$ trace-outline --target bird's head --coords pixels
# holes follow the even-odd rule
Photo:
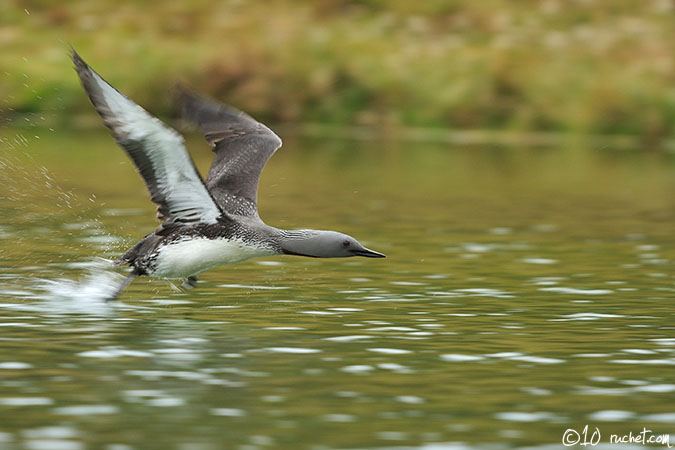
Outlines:
[[[305,230],[295,230],[287,233],[282,242],[282,249],[284,254],[323,258],[330,258],[360,256],[374,258],[385,258],[384,254],[367,249],[351,236],[341,233],[333,231]]]

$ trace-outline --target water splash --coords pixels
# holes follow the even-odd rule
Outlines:
[[[123,281],[124,276],[113,271],[114,265],[112,261],[100,258],[83,263],[84,275],[78,280],[63,278],[52,280],[44,279],[39,282],[38,287],[43,293],[37,297],[52,302],[58,302],[59,311],[66,312],[70,309],[73,313],[82,311],[93,312],[91,308],[102,309],[110,309],[104,301],[114,294],[119,285]]]

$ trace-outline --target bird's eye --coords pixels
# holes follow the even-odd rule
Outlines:
[[[345,241],[344,240],[342,244],[344,247],[348,247],[350,244],[350,242],[346,240]]]

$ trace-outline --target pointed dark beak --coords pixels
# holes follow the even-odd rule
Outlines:
[[[387,256],[383,254],[378,252],[377,252],[364,248],[356,250],[353,250],[354,255],[372,258],[384,258]]]

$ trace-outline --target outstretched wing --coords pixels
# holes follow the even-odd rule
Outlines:
[[[260,175],[267,161],[282,144],[281,139],[267,127],[237,109],[198,96],[180,87],[179,94],[186,117],[197,124],[216,154],[206,179],[206,185],[214,199],[223,210],[232,214],[251,216],[257,216],[257,192]]]
[[[152,201],[158,205],[158,218],[166,223],[187,223],[196,222],[215,223],[223,213],[209,193],[186,149],[182,137],[173,129],[165,125],[110,85],[86,64],[74,50],[72,55],[76,70],[92,103],[117,142],[131,158],[144,180],[150,192]]]

